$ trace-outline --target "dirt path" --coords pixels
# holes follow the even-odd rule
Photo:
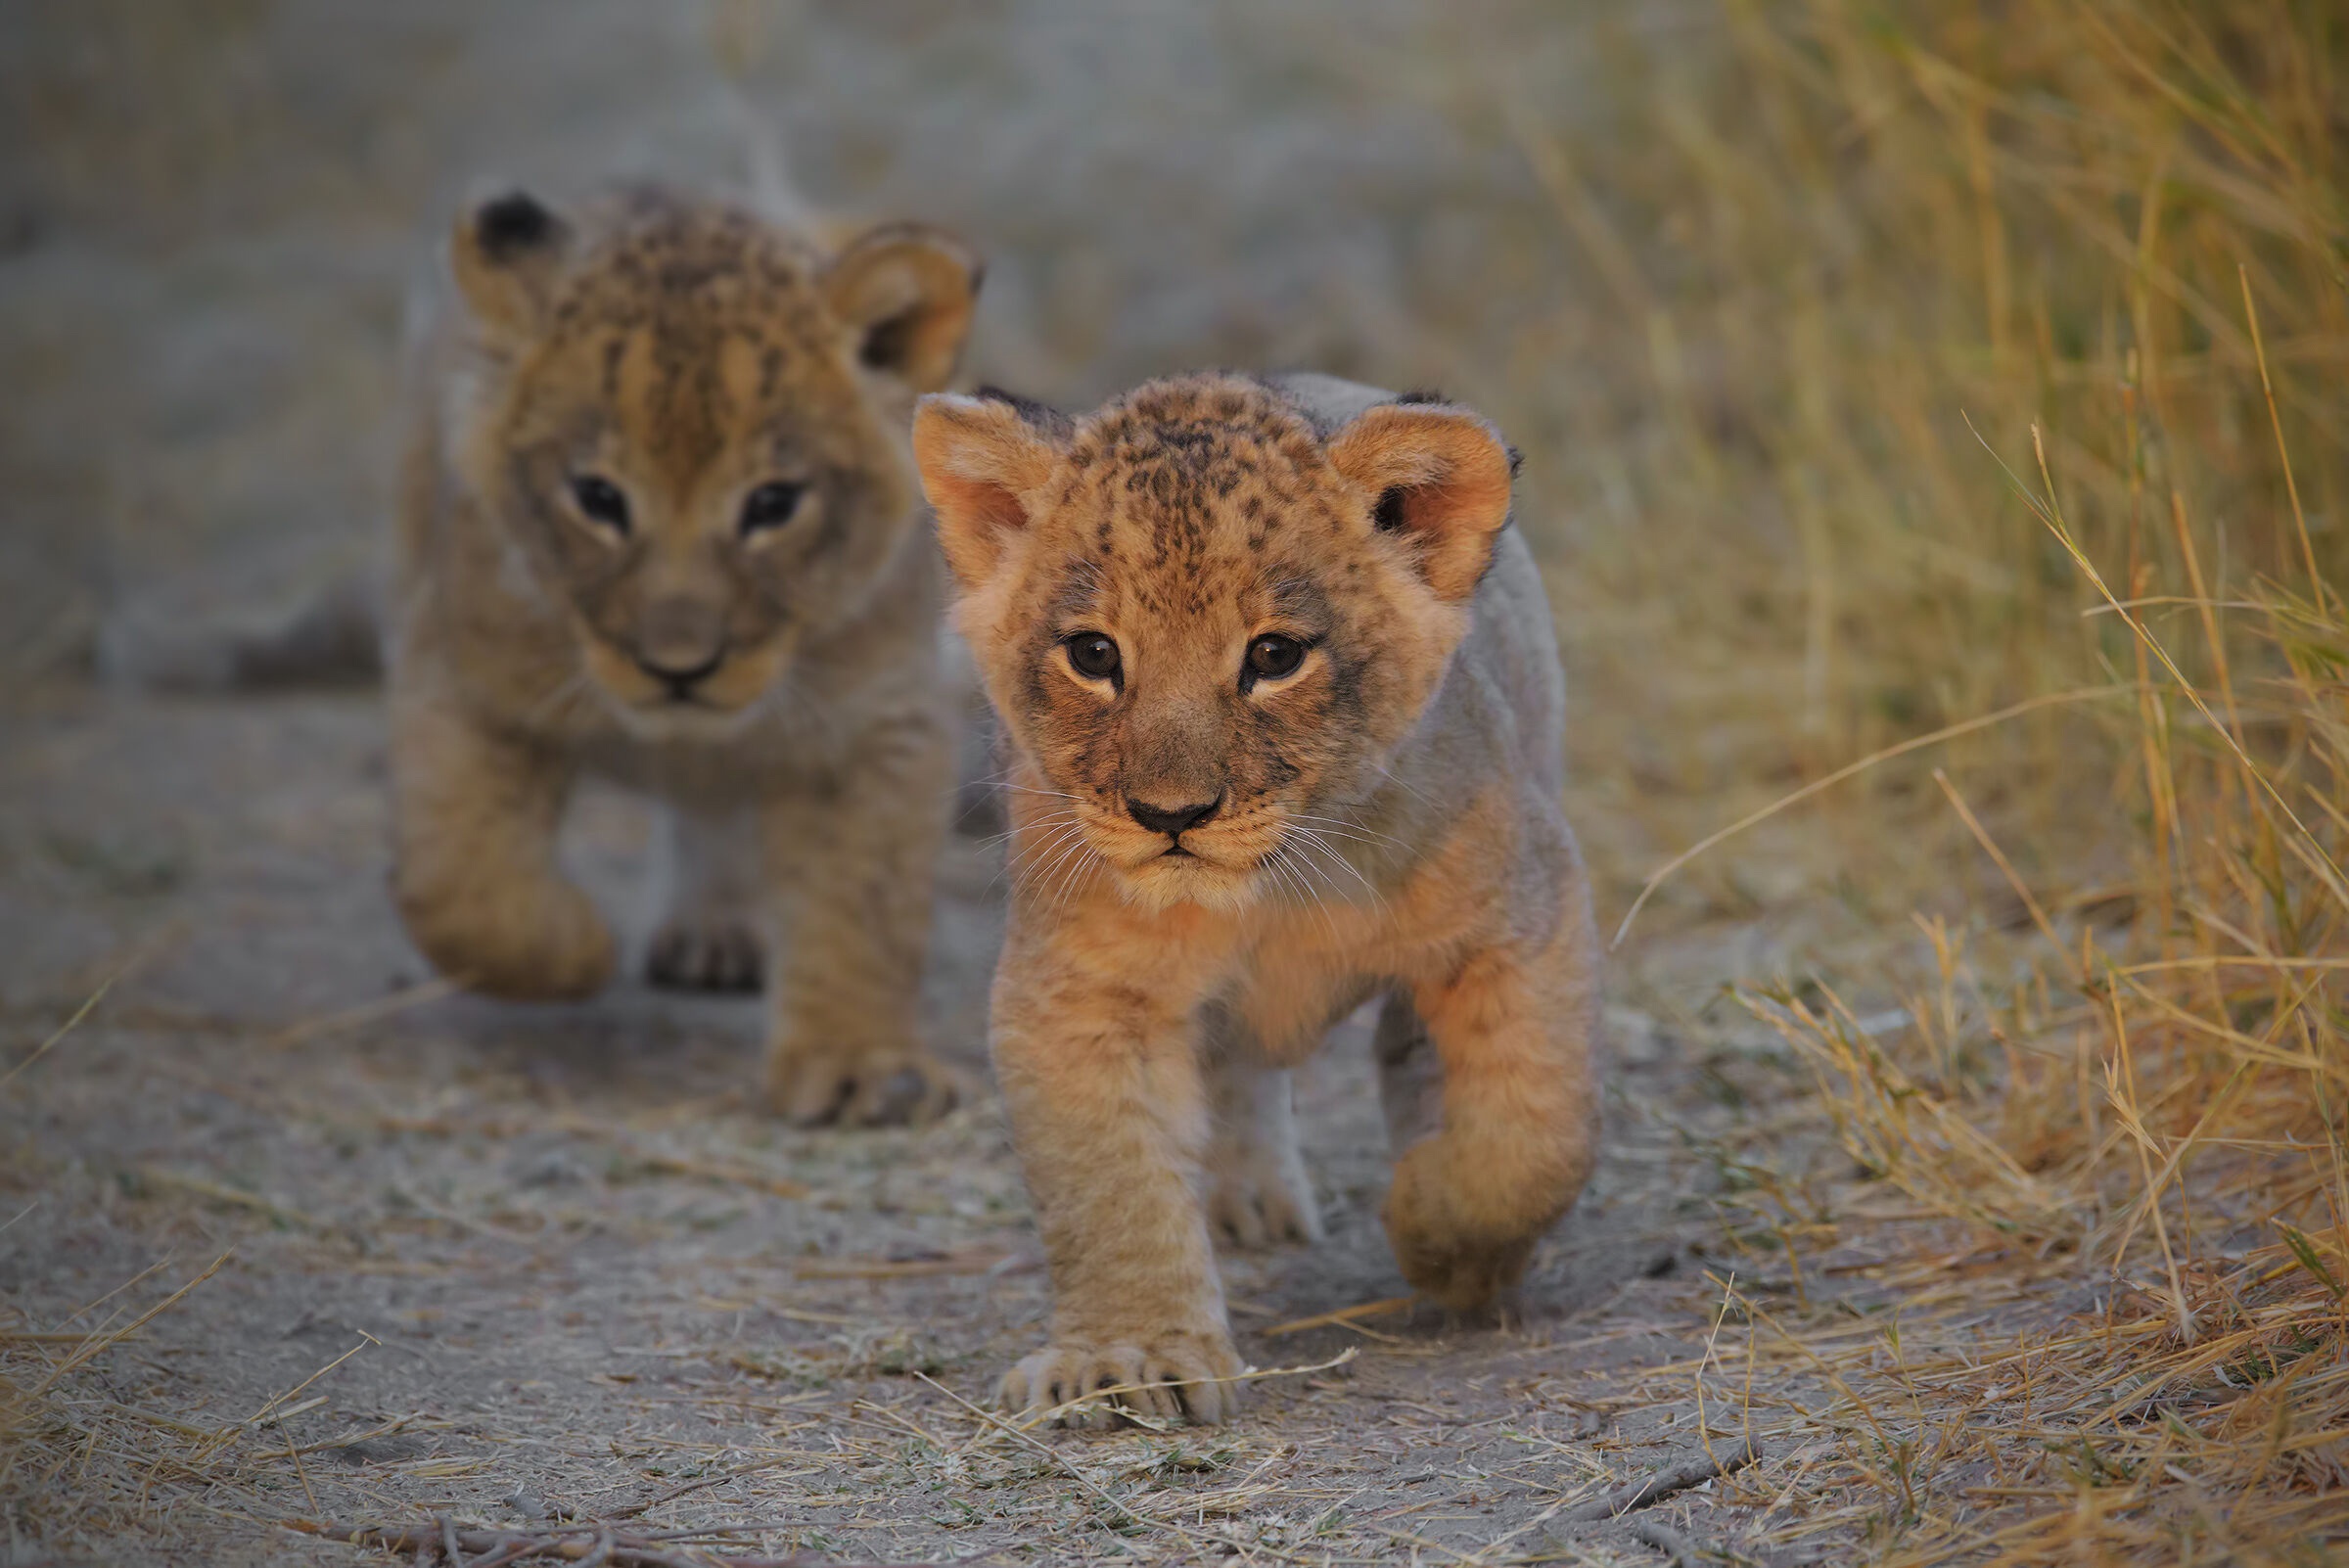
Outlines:
[[[1701,1452],[1692,1408],[1640,1392],[1642,1367],[1688,1357],[1705,1310],[1675,1201],[1700,1178],[1656,1113],[1681,1075],[1635,1061],[1618,1070],[1609,1152],[1594,1191],[1539,1257],[1522,1324],[1502,1330],[1386,1315],[1276,1334],[1281,1325],[1403,1293],[1374,1217],[1385,1166],[1360,1025],[1344,1029],[1307,1086],[1307,1141],[1332,1232],[1319,1248],[1225,1260],[1243,1350],[1262,1368],[1351,1362],[1268,1381],[1228,1430],[1011,1439],[966,1408],[1038,1334],[1046,1294],[1015,1165],[991,1099],[925,1132],[792,1133],[748,1106],[757,1006],[678,999],[628,984],[590,1006],[526,1009],[439,995],[402,941],[383,892],[382,725],[368,698],[163,704],[81,697],[8,720],[0,989],[11,1038],[37,1039],[127,961],[136,967],[0,1100],[7,1230],[0,1232],[0,1328],[54,1333],[126,1320],[226,1255],[221,1269],[76,1380],[65,1411],[95,1436],[92,1471],[29,1506],[59,1533],[0,1560],[317,1561],[345,1551],[268,1528],[274,1516],[524,1518],[540,1505],[596,1514],[709,1481],[645,1514],[652,1525],[770,1522],[766,1544],[859,1559],[1187,1557],[1510,1559],[1555,1539],[1655,1559],[1619,1525],[1561,1527],[1558,1504]],[[989,851],[957,841],[930,1003],[939,1037],[976,1068],[985,981],[998,921]],[[631,802],[594,799],[579,820],[575,860],[615,910],[625,910],[646,823]],[[206,1458],[204,1431],[283,1408]],[[20,1369],[55,1348],[12,1346]]]
[[[372,696],[231,702],[107,696],[87,671],[119,666],[146,624],[262,612],[371,552],[382,515],[402,300],[439,215],[490,175],[567,191],[620,172],[727,185],[744,167],[743,100],[779,130],[798,181],[829,208],[957,223],[991,259],[970,372],[1076,404],[1182,364],[1304,365],[1455,391],[1500,413],[1559,496],[1577,313],[1566,235],[1494,114],[1479,48],[1509,63],[1544,122],[1574,123],[1580,45],[1548,6],[1497,4],[1475,38],[1415,0],[1338,0],[1255,10],[1015,2],[839,7],[309,3],[47,0],[15,8],[0,57],[0,458],[9,495],[0,551],[0,1060],[19,1060],[111,983],[80,1024],[0,1089],[0,1371],[40,1386],[96,1324],[122,1325],[227,1259],[153,1322],[57,1380],[37,1411],[0,1408],[0,1563],[345,1561],[352,1553],[274,1529],[282,1516],[520,1518],[648,1504],[647,1523],[772,1522],[762,1541],[841,1558],[1658,1559],[1622,1525],[1565,1526],[1571,1501],[1703,1449],[1680,1374],[1720,1297],[1689,1246],[1719,1234],[1703,1139],[1736,1065],[1698,1064],[1691,998],[1784,947],[1786,932],[1746,923],[1688,950],[1672,980],[1615,989],[1672,1029],[1623,1012],[1601,1175],[1535,1267],[1526,1320],[1505,1331],[1380,1314],[1275,1335],[1271,1329],[1401,1292],[1374,1215],[1386,1176],[1360,1028],[1348,1029],[1307,1083],[1307,1139],[1332,1231],[1319,1249],[1227,1260],[1242,1349],[1263,1368],[1349,1363],[1267,1380],[1245,1420],[1223,1431],[1012,1439],[967,1409],[1038,1335],[1045,1297],[1023,1193],[991,1100],[923,1133],[792,1134],[749,1105],[757,1009],[621,988],[588,1007],[527,1010],[438,994],[385,900],[382,727]],[[1575,806],[1611,907],[1655,855],[1655,797],[1621,693],[1577,694],[1616,736]],[[975,1067],[998,913],[986,851],[955,845],[929,1009],[938,1038]],[[593,800],[577,827],[579,868],[617,913],[632,908],[646,823],[626,801]],[[1570,557],[1568,512],[1552,503],[1524,520],[1546,563]],[[1569,659],[1618,621],[1615,607],[1584,605]],[[1669,1505],[1695,1536],[1726,1528],[1694,1493]]]

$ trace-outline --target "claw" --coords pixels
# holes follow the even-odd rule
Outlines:
[[[659,988],[751,993],[761,989],[764,953],[758,932],[746,924],[731,922],[707,923],[676,920],[665,925],[654,937],[647,953],[646,978]]]
[[[822,1054],[785,1056],[769,1065],[768,1100],[777,1113],[795,1126],[923,1126],[938,1120],[970,1095],[967,1081],[956,1069],[928,1055],[909,1056],[894,1053],[882,1059]]]
[[[1029,1412],[1071,1406],[1057,1417],[1061,1424],[1076,1427],[1118,1423],[1129,1415],[1213,1425],[1237,1412],[1240,1385],[1233,1380],[1244,1368],[1227,1339],[1200,1334],[1175,1334],[1149,1345],[1051,1346],[1023,1360],[1003,1378],[998,1401],[1008,1411]]]

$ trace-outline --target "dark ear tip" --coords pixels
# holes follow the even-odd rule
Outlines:
[[[557,231],[558,221],[547,208],[527,193],[516,191],[491,199],[478,208],[474,223],[476,240],[484,254],[491,259],[501,259],[546,245]]]
[[[980,401],[1000,403],[1009,407],[1026,424],[1052,436],[1064,436],[1073,430],[1074,423],[1069,416],[1056,408],[990,383],[980,385],[971,394]]]
[[[1523,452],[1512,444],[1504,443],[1504,449],[1507,456],[1509,472],[1512,480],[1519,476],[1523,462]]]

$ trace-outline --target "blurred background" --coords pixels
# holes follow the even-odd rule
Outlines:
[[[818,211],[952,224],[990,260],[968,374],[1075,407],[1180,366],[1315,367],[1395,386],[1436,385],[1492,412],[1529,456],[1523,518],[1548,565],[1578,690],[1578,771],[1617,816],[1592,845],[1615,888],[1739,810],[1877,746],[2069,683],[2131,654],[2117,620],[2083,625],[2079,574],[1998,466],[2029,471],[2029,425],[2044,423],[2057,489],[2109,571],[2182,572],[2165,491],[2215,532],[2201,567],[2210,589],[2290,566],[2298,547],[2255,374],[2237,264],[2265,304],[2280,417],[2299,439],[2308,536],[2332,550],[2340,438],[2338,115],[2324,6],[2077,7],[1711,3],[1053,3],[343,5],[252,0],[14,2],[0,43],[0,659],[15,675],[88,669],[108,630],[274,615],[376,550],[386,508],[403,305],[460,200],[495,180],[570,195],[621,175],[745,193],[765,160]],[[1920,890],[1877,855],[1824,872],[1770,831],[1691,880],[1732,915],[1835,875],[1870,917],[1902,918]],[[1930,790],[1898,857],[1941,878],[1963,831]],[[2042,779],[2080,744],[2060,714],[2020,726]],[[1841,843],[1884,832],[1882,788],[1846,792]]]
[[[16,1013],[63,1016],[214,853],[228,747],[276,780],[374,731],[313,707],[171,722],[136,747],[103,741],[105,651],[142,628],[265,623],[371,560],[384,529],[404,303],[463,196],[496,179],[566,197],[621,175],[741,194],[775,170],[816,211],[949,224],[990,262],[966,373],[1073,408],[1178,367],[1304,367],[1450,393],[1489,411],[1527,456],[1519,515],[1545,567],[1573,689],[1573,801],[1608,931],[1679,853],[1756,816],[1657,886],[1618,957],[1611,1017],[1626,1059],[1669,1066],[1664,1096],[1615,1125],[1684,1131],[1683,1089],[1721,1112],[1667,1185],[1705,1192],[1771,1268],[1860,1233],[1834,1183],[1899,1192],[1918,1249],[1980,1242],[2014,1291],[2072,1304],[2104,1269],[2147,1280],[2066,1375],[2102,1390],[2227,1322],[2264,1347],[2193,1421],[2196,1485],[2269,1489],[2276,1541],[2340,1516],[2349,1460],[2349,1380],[2278,1381],[2280,1352],[2336,1354],[2349,1251],[2343,1134],[2349,630],[2337,582],[2349,545],[2349,23],[2329,0],[1370,0],[347,3],[344,0],[4,0],[0,48],[0,723],[28,740],[0,821],[0,991]],[[252,894],[296,932],[239,984],[347,996],[351,943],[392,963],[380,893],[380,763],[358,762]],[[2144,1459],[2157,1441],[2084,1394],[2080,1429]],[[1916,1499],[1859,1457],[1817,1484],[1897,1492],[1912,1525]],[[132,772],[138,806],[91,819]],[[954,961],[984,974],[986,930]]]
[[[20,657],[71,655],[112,609],[205,582],[239,597],[366,545],[379,530],[402,303],[462,198],[502,180],[575,196],[609,178],[651,176],[740,198],[770,160],[809,207],[841,217],[916,215],[959,228],[989,256],[989,284],[969,374],[1085,405],[1149,374],[1203,364],[1294,365],[1448,382],[1488,397],[1566,357],[1560,322],[1576,292],[1561,232],[1497,108],[1505,92],[1533,95],[1543,117],[1582,99],[1586,40],[1507,11],[1477,19],[1405,3],[1268,7],[1032,4],[365,6],[203,2],[189,7],[13,5],[5,51],[7,365],[40,393],[10,400],[9,618]]]

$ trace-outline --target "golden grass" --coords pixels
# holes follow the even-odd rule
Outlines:
[[[1577,694],[1579,807],[1635,1000],[1722,971],[1732,930],[1773,939],[1738,994],[1807,1084],[1718,1146],[1728,1243],[1700,1358],[1616,1376],[1631,1398],[1687,1400],[1722,1456],[1751,1438],[1768,1456],[1721,1485],[1749,1509],[1730,1547],[1896,1563],[2319,1562],[2349,1531],[2349,1182],[2341,1104],[2349,1089],[2349,725],[2341,520],[2349,500],[2348,124],[2349,24],[2317,0],[1983,4],[1718,0],[1650,25],[1634,7],[1590,15],[1607,98],[1574,133],[1547,119],[1555,94],[1518,75],[1510,30],[1426,55],[1461,110],[1522,157],[1573,255],[1581,305],[1464,351],[1474,395],[1526,449],[1534,511],[1575,520],[1544,539]],[[298,1389],[248,1420],[207,1426],[53,1395],[137,1325],[128,1310],[82,1334],[27,1335],[0,1398],[0,1494],[80,1501],[79,1531],[127,1528],[165,1482],[225,1496],[290,1447],[266,1429]],[[743,1151],[719,1159],[628,1143],[647,1167],[781,1192],[793,1184]],[[954,1464],[1034,1454],[983,1419],[967,1444],[915,1434]],[[1497,295],[1521,256],[1448,286]],[[1277,1488],[1251,1471],[1228,1504],[1235,1515]],[[1525,0],[1515,27],[1556,26],[1556,8]],[[1513,1532],[1475,1560],[1543,1551]],[[1277,1327],[1375,1315],[1378,1302]]]
[[[1625,902],[1654,895],[1630,943],[1752,914],[1720,842],[1764,819],[1816,830],[1769,847],[1843,882],[1863,935],[1792,955],[1807,972],[1739,992],[1810,1071],[1818,1095],[1739,1155],[1754,1186],[1727,1200],[1754,1256],[1718,1283],[1748,1343],[1678,1373],[1802,1456],[1757,1483],[1765,1538],[1860,1528],[1871,1561],[2306,1561],[2349,1537],[2349,719],[2339,522],[2349,486],[2349,300],[2343,295],[2349,27],[2323,7],[2280,3],[1970,6],[1727,5],[1718,51],[1623,41],[1614,74],[1639,108],[1608,161],[1578,168],[1520,108],[1508,121],[1615,308],[1577,346],[1614,368],[1622,401],[1550,413],[1615,444],[1547,478],[1602,501],[1609,462],[1630,521],[1556,575],[1572,653],[1608,687],[1654,692],[1661,646],[1684,680],[1637,733],[1588,700],[1587,768],[1723,775],[1710,837],[1638,888],[1628,860],[1600,861]],[[1833,1247],[1866,1254],[1889,1322],[1812,1312],[1803,1269]],[[1785,1152],[1810,1112],[1823,1114],[1848,1161],[1835,1171]],[[1657,853],[1698,838],[1700,823],[1645,807]]]

